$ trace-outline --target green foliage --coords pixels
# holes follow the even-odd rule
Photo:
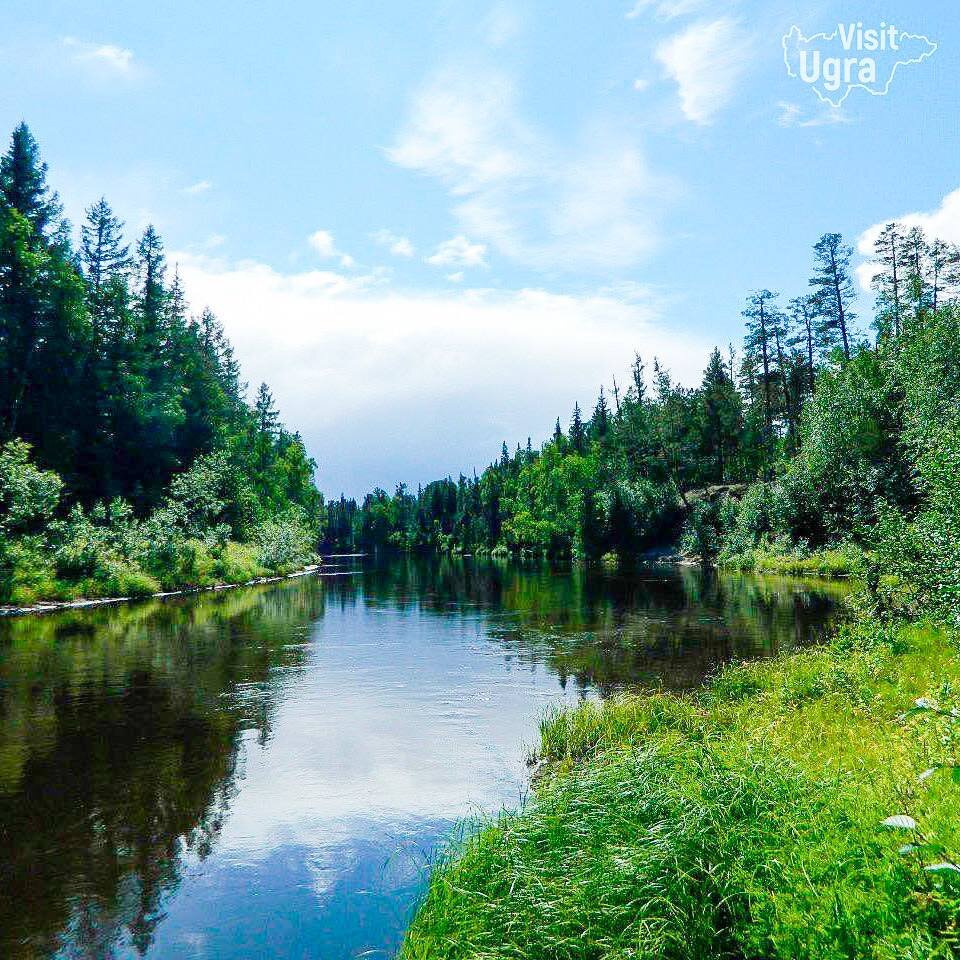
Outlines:
[[[960,834],[955,814],[960,788],[949,774],[955,753],[941,745],[943,731],[900,716],[933,683],[958,682],[960,674],[950,643],[937,631],[863,623],[821,650],[730,668],[698,697],[631,696],[554,713],[543,721],[537,760],[543,765],[533,799],[517,814],[504,815],[471,834],[441,862],[400,954],[405,958],[489,956],[527,958],[622,956],[682,958],[925,958],[954,956],[960,891],[949,865]],[[883,826],[907,803],[920,832]],[[945,772],[916,780],[932,752]]]
[[[310,562],[314,557],[315,534],[304,511],[297,507],[291,507],[286,513],[263,521],[253,530],[252,541],[256,548],[258,562],[264,567],[279,572],[289,572]]]
[[[59,502],[62,490],[62,482],[55,473],[39,469],[30,461],[30,445],[20,441],[12,441],[0,448],[0,536],[8,537],[37,529],[52,518]]]
[[[79,254],[74,252],[35,140],[23,123],[19,125],[0,168],[0,602],[71,596],[136,595],[167,589],[214,584],[228,574],[248,579],[265,571],[288,570],[312,556],[320,531],[321,498],[314,485],[315,466],[298,435],[283,428],[266,384],[260,387],[254,407],[246,404],[233,351],[211,312],[190,317],[178,277],[168,278],[162,239],[151,225],[144,232],[131,259],[121,223],[104,199],[88,208]],[[253,542],[252,554],[229,541]]]

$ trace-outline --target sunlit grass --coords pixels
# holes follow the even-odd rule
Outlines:
[[[835,577],[862,577],[865,567],[865,555],[859,548],[848,545],[837,548],[814,551],[783,551],[756,549],[720,559],[720,565],[729,569],[787,575]]]
[[[917,775],[944,754],[944,730],[928,716],[903,717],[918,696],[960,701],[960,663],[952,639],[933,627],[869,625],[843,629],[828,647],[727,669],[699,696],[631,696],[546,716],[536,757],[544,770],[527,808],[488,826],[440,865],[401,952],[407,958],[448,957],[585,958],[655,957],[912,958],[957,956],[960,890],[944,875],[928,873],[923,856],[898,852],[914,834],[882,828],[882,819],[905,812],[917,819],[926,840],[960,851],[960,788],[947,778],[920,785]]]

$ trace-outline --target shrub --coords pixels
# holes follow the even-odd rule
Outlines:
[[[254,528],[252,535],[253,542],[257,549],[257,561],[265,567],[278,573],[289,572],[310,562],[315,556],[316,535],[303,511],[294,507],[281,514],[263,521]]]
[[[53,516],[60,499],[62,488],[62,482],[55,472],[41,470],[30,462],[30,446],[22,441],[11,441],[0,448],[0,536],[9,537],[37,530]]]

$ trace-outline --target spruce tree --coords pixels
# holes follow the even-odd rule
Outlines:
[[[0,191],[4,204],[18,211],[31,225],[39,236],[48,238],[55,233],[60,225],[62,210],[57,194],[47,186],[47,164],[41,160],[39,146],[25,123],[21,122],[13,132],[8,150],[0,159]]]
[[[609,408],[606,399],[603,386],[601,384],[599,396],[590,422],[590,434],[593,439],[602,441],[607,435],[610,423],[610,419]]]
[[[146,339],[148,349],[157,350],[161,347],[164,334],[163,325],[167,294],[165,286],[165,275],[166,263],[161,239],[152,225],[148,225],[137,245],[137,306],[143,332]]]
[[[586,438],[586,432],[579,404],[575,403],[574,409],[568,434],[572,448],[576,453],[581,454],[585,452]]]
[[[95,302],[114,277],[125,275],[130,265],[129,246],[123,242],[123,223],[114,214],[105,198],[101,199],[86,210],[86,222],[81,226],[81,262]]]

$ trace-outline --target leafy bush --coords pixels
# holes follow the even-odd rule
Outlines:
[[[252,533],[252,542],[256,545],[258,562],[264,566],[279,573],[291,571],[310,562],[315,556],[316,535],[306,515],[301,509],[294,507],[277,516],[264,520],[255,527]]]
[[[9,537],[36,530],[52,518],[59,502],[62,489],[62,481],[55,473],[37,468],[30,460],[30,445],[20,441],[12,441],[0,448],[0,536]]]

